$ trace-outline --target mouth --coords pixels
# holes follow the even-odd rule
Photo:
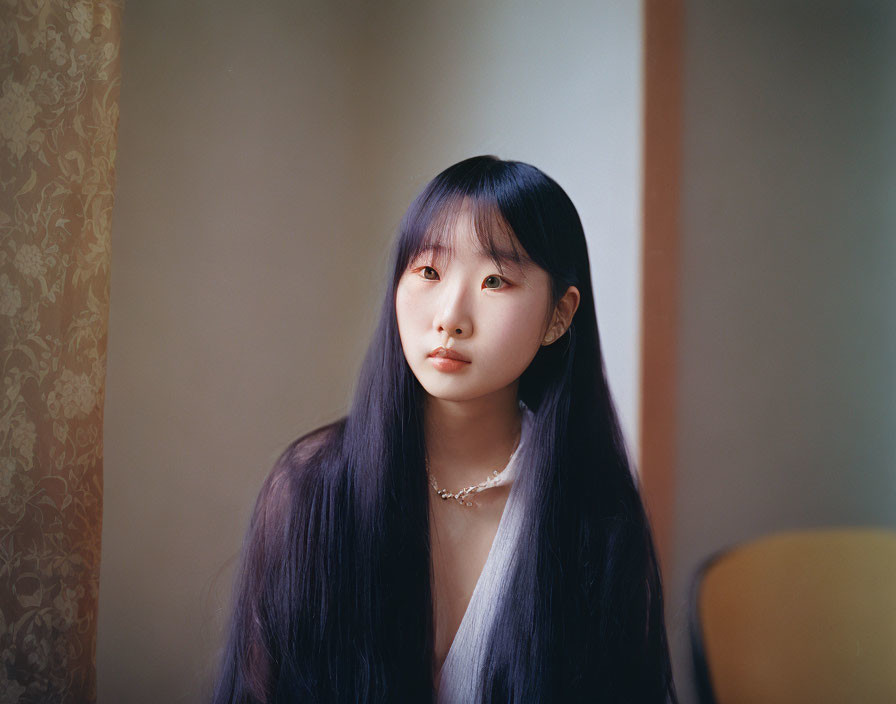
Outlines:
[[[455,360],[459,362],[470,363],[470,360],[465,356],[453,350],[442,347],[437,347],[428,355],[430,358]]]

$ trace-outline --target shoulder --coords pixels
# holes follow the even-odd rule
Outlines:
[[[303,476],[318,464],[322,454],[339,442],[345,423],[345,417],[315,429],[293,440],[282,452],[271,469],[261,488],[258,501],[268,511],[282,509],[284,504],[293,496]]]
[[[340,441],[345,424],[345,417],[315,429],[293,440],[280,454],[261,486],[258,497],[255,502],[254,521],[263,525],[281,524],[291,512],[292,507],[297,498],[303,494],[301,487],[302,480],[320,464],[320,457]]]
[[[299,437],[290,443],[280,455],[271,472],[272,478],[276,480],[283,481],[286,476],[300,472],[313,464],[322,452],[330,448],[340,440],[346,419],[343,417],[338,420],[315,429]]]
[[[292,442],[287,449],[291,462],[297,465],[304,466],[310,462],[326,447],[340,440],[344,429],[346,418],[344,417],[315,429],[301,436]]]

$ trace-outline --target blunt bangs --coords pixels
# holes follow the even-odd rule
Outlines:
[[[471,215],[472,227],[481,253],[488,256],[503,275],[507,267],[518,270],[524,278],[528,267],[536,264],[503,214],[496,195],[486,184],[479,184],[479,188],[473,189],[437,181],[421,194],[406,214],[401,226],[395,272],[395,282],[408,267],[422,256],[438,266],[444,266],[453,251],[457,223],[466,213]]]

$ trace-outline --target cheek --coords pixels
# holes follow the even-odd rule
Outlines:
[[[412,328],[418,325],[424,316],[424,312],[420,297],[415,295],[408,285],[403,285],[400,283],[396,290],[395,303],[395,310],[399,333],[403,337]]]
[[[489,338],[497,342],[508,358],[519,364],[527,365],[538,351],[541,339],[541,328],[543,311],[537,304],[537,299],[526,301],[522,300],[513,304],[488,321]]]

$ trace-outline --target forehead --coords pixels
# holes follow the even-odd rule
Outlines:
[[[414,256],[426,255],[440,261],[450,260],[459,256],[491,261],[499,265],[523,269],[528,268],[533,262],[520,244],[511,228],[494,206],[483,205],[475,206],[469,200],[458,206],[445,208],[432,221],[415,249]]]
[[[464,257],[471,255],[477,259],[493,261],[497,260],[506,263],[516,263],[513,249],[506,246],[497,247],[493,250],[485,249],[478,241],[466,239],[460,242],[430,242],[421,246],[419,255],[427,255],[441,260],[454,258],[458,256]],[[523,266],[523,260],[518,263]]]

